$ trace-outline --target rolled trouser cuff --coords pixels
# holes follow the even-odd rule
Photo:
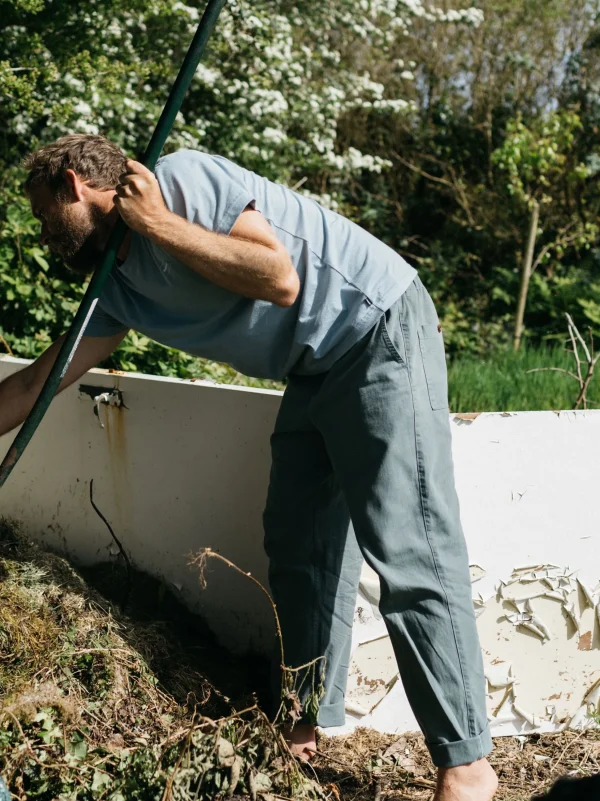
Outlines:
[[[328,704],[319,706],[318,719],[318,726],[322,728],[330,728],[343,726],[346,721],[346,715],[344,701],[340,703]]]
[[[426,743],[434,763],[437,767],[450,768],[473,763],[489,754],[493,749],[493,742],[487,725],[483,732],[476,737],[460,741],[445,743],[434,744]]]

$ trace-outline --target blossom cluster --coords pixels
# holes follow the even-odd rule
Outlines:
[[[231,0],[225,5],[203,63],[199,66],[169,143],[169,148],[190,147],[218,152],[274,179],[293,185],[302,179],[333,208],[340,188],[348,176],[365,171],[380,173],[390,165],[386,160],[351,146],[340,146],[339,121],[355,111],[371,115],[410,114],[415,110],[406,89],[414,79],[419,65],[396,58],[398,37],[404,37],[417,17],[438,22],[478,25],[483,17],[477,8],[444,11],[420,0],[324,0],[318,4],[297,0],[295,6],[276,14],[270,0],[258,0],[250,5],[243,0]],[[7,58],[19,84],[22,98],[7,121],[9,132],[33,142],[49,140],[67,132],[105,133],[136,156],[147,141],[186,48],[200,19],[200,9],[179,0],[124,0],[118,6],[91,1],[72,5],[61,51],[56,38],[41,31],[33,36],[25,25],[4,28]],[[369,65],[387,61],[394,64],[394,81],[385,83],[372,75]],[[13,63],[10,59],[31,52],[29,63]],[[74,56],[69,36],[80,48]]]

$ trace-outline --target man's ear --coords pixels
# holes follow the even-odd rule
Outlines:
[[[64,174],[66,187],[69,194],[74,201],[80,201],[84,199],[83,188],[84,184],[76,173],[71,169],[67,169]]]

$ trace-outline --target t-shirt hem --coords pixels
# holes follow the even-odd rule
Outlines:
[[[379,302],[375,303],[372,299],[365,297],[365,301],[369,304],[358,325],[355,325],[352,331],[353,335],[346,337],[336,346],[331,349],[321,358],[313,360],[309,369],[290,369],[286,375],[314,375],[326,372],[354,346],[374,328],[382,317],[405,293],[413,283],[418,274],[414,268],[410,267],[411,272],[406,275],[401,281],[396,282],[387,290],[378,294]]]
[[[391,307],[409,288],[415,279],[418,273],[412,266],[406,265],[408,267],[401,281],[395,281],[392,286],[378,293],[377,299],[371,298],[371,302],[383,313],[387,312]]]

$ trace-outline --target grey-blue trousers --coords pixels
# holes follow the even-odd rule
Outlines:
[[[470,763],[490,752],[492,744],[487,723],[483,667],[474,615],[467,556],[454,481],[443,340],[433,303],[419,278],[382,318],[377,326],[323,375],[290,377],[272,439],[273,464],[265,515],[265,546],[270,562],[270,583],[280,616],[287,664],[294,667],[326,656],[325,694],[319,707],[318,723],[324,727],[342,725],[355,602],[363,557],[379,576],[381,588],[380,610],[388,628],[406,693],[436,765],[446,767]]]

